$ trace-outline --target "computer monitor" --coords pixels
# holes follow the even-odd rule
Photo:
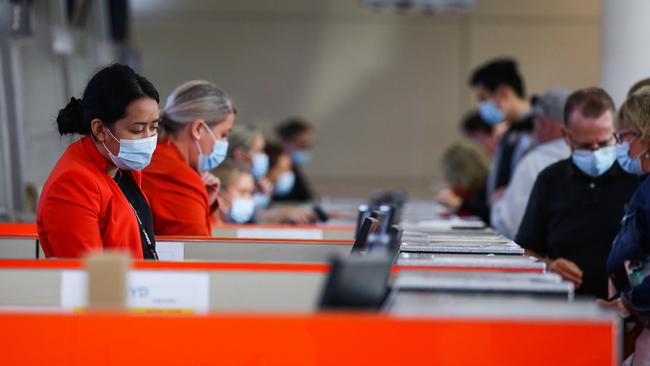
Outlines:
[[[369,205],[363,204],[358,207],[358,216],[356,229],[359,233],[363,220],[367,217],[371,217],[375,218],[379,221],[380,227],[379,232],[383,234],[388,234],[388,229],[394,224],[395,216],[396,211],[394,206],[388,205]]]
[[[394,206],[390,205],[380,205],[377,210],[385,215],[384,219],[381,223],[381,233],[385,233],[388,234],[391,226],[395,224],[394,220],[395,218],[395,214],[396,210]]]
[[[363,204],[358,207],[358,214],[356,226],[356,230],[357,236],[360,231],[363,222],[365,218],[370,216],[371,212],[369,205],[368,205]]]
[[[384,301],[388,292],[388,282],[393,258],[383,255],[369,255],[370,256],[335,257],[331,262],[331,268],[321,295],[319,306],[322,309],[379,309]]]
[[[359,230],[356,235],[355,241],[352,249],[352,253],[357,253],[365,249],[367,245],[367,241],[370,234],[377,233],[379,230],[379,223],[377,219],[370,217],[366,217],[363,221]]]
[[[391,226],[388,233],[390,238],[389,247],[389,254],[396,258],[400,251],[402,234],[403,231],[396,226]]]
[[[407,201],[407,197],[406,193],[401,191],[395,190],[385,191],[376,193],[372,196],[370,200],[370,204],[379,206],[380,205],[389,205],[393,207],[395,211],[392,219],[393,223],[397,223],[401,221],[402,213],[404,207]]]
[[[378,210],[373,210],[370,215],[371,218],[375,218],[378,222],[379,229],[378,232],[381,233],[385,233],[384,228],[386,226],[384,226],[387,222],[388,216],[386,212],[376,209]]]

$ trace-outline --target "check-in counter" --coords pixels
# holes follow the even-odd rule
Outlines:
[[[278,262],[321,263],[327,262],[334,255],[349,255],[353,244],[352,240],[302,240],[258,239],[218,238],[207,237],[157,237],[156,241],[158,254],[161,260],[177,261],[188,260],[214,261],[257,262]],[[43,259],[45,256],[36,238],[28,237],[5,236],[0,238],[0,259]]]
[[[413,292],[440,293],[487,294],[520,295],[558,298],[572,301],[574,294],[574,287],[572,283],[565,281],[558,275],[554,273],[500,272],[441,271],[426,271],[415,270],[411,271],[400,271],[393,282],[392,291],[399,294]]]
[[[17,235],[5,236],[0,235],[0,259],[31,259],[38,258],[40,253],[36,238],[29,236],[22,237]]]
[[[329,266],[324,264],[293,264],[169,262],[133,262],[133,267],[129,272],[129,299],[133,301],[132,307],[142,309],[165,309],[188,312],[229,311],[255,311],[306,312],[314,310]],[[62,260],[0,260],[0,307],[9,307],[74,310],[85,307],[87,280],[83,262]]]
[[[620,324],[613,314],[595,311],[585,304],[544,304],[546,308],[555,309],[550,314],[538,316],[509,316],[507,309],[517,312],[516,307],[494,305],[499,314],[471,311],[456,303],[446,306],[430,306],[425,309],[397,304],[386,314],[345,313],[259,314],[245,312],[196,315],[163,314],[85,313],[78,314],[25,311],[0,311],[0,344],[4,345],[0,357],[0,365],[30,364],[103,365],[270,365],[335,365],[346,364],[369,365],[484,365],[488,366],[605,365],[618,365],[620,360]],[[530,303],[536,309],[543,308]]]
[[[167,260],[241,261],[264,262],[325,262],[335,255],[348,255],[354,242],[345,240],[272,240],[223,238],[177,237],[161,237],[156,239],[160,259]],[[0,259],[44,259],[45,255],[36,238],[10,237],[0,237]]]
[[[435,232],[453,230],[489,230],[481,220],[477,218],[463,218],[455,216],[447,217],[441,217],[429,216],[424,219],[415,221],[407,219],[409,218],[404,216],[402,223],[400,224],[400,228],[405,231]]]
[[[308,311],[313,309],[329,265],[325,264],[222,262],[176,262],[134,261],[131,270],[135,275],[130,286],[136,288],[159,289],[166,297],[169,290],[173,295],[179,288],[183,297],[202,298],[205,302],[197,304],[180,302],[179,307],[200,311],[233,310],[241,309],[260,311]],[[86,281],[83,262],[67,260],[0,260],[0,306],[12,306],[74,309],[83,306]],[[391,272],[399,279],[402,272],[426,272],[449,271],[447,266],[406,266],[394,265]],[[169,303],[179,303],[178,299],[171,299]],[[479,272],[486,269],[476,268]],[[395,286],[401,285],[397,280]],[[458,275],[465,273],[459,270]],[[138,295],[137,291],[131,295]]]
[[[348,255],[354,240],[334,239],[326,240],[304,239],[275,239],[194,237],[156,237],[157,247],[160,258],[164,260],[174,260],[233,261],[244,262],[326,262],[333,256],[339,254]],[[25,225],[23,229],[17,230],[14,224],[3,230],[0,224],[0,259],[25,259],[46,258],[38,242],[35,225]]]
[[[456,237],[461,237],[470,239],[475,238],[480,238],[484,240],[494,240],[503,239],[504,237],[490,228],[484,228],[486,229],[472,230],[473,229],[467,230],[454,229],[444,230],[426,230],[422,231],[404,230],[403,233],[403,237],[417,239],[421,239],[425,237],[435,237],[442,238],[451,236]]]
[[[458,229],[435,227],[427,230],[427,226],[417,225],[410,227],[407,224],[402,236],[401,252],[422,253],[478,254],[509,255],[520,256],[524,254],[524,249],[512,241],[495,232],[491,229],[483,228],[475,230],[466,228]]]
[[[403,252],[399,254],[395,262],[398,266],[415,268],[420,267],[435,267],[441,270],[454,270],[475,271],[480,270],[504,272],[534,272],[543,273],[546,269],[546,263],[533,257],[507,255],[477,254],[460,254],[416,253]]]
[[[13,223],[0,224],[0,259],[28,259],[37,258],[39,254],[37,243],[37,233],[35,224]]]
[[[212,233],[212,237],[223,238],[244,238],[267,239],[289,239],[296,240],[300,239],[319,240],[353,240],[355,235],[355,227],[350,225],[342,226],[316,225],[220,225],[213,228]]]
[[[391,296],[384,306],[384,312],[391,316],[412,320],[433,319],[444,322],[453,327],[468,326],[463,329],[455,329],[460,333],[450,334],[450,338],[438,340],[435,344],[436,350],[456,347],[455,345],[462,344],[466,350],[457,349],[457,359],[450,359],[449,364],[468,365],[478,364],[527,365],[549,365],[558,353],[566,353],[567,360],[557,360],[558,364],[593,365],[619,365],[621,357],[622,323],[614,313],[599,306],[592,300],[578,300],[569,302],[552,298],[542,298],[535,296],[512,296],[477,294],[422,292],[402,292],[395,296]],[[568,336],[566,340],[576,345],[582,344],[599,333],[598,328],[602,329],[602,337],[609,337],[615,345],[608,356],[597,356],[594,349],[579,351],[566,344],[558,344],[552,338]],[[504,339],[491,331],[505,326],[511,327]],[[510,349],[509,355],[498,356],[491,351]],[[529,328],[529,333],[519,331],[515,329],[525,323]],[[473,327],[479,324],[486,325],[482,332]],[[581,327],[588,324],[596,326],[588,330]],[[492,343],[483,343],[483,337],[491,339]],[[486,324],[496,325],[494,328]],[[574,361],[566,361],[571,357]]]
[[[412,239],[403,239],[402,243],[400,247],[400,252],[427,253],[471,254],[493,254],[522,256],[525,250],[512,241],[485,241],[437,240],[431,240],[427,238],[419,239]]]
[[[311,263],[325,263],[334,255],[349,255],[353,244],[352,240],[317,240],[257,239],[219,238],[179,237],[156,237],[160,259],[175,260],[223,261],[244,262],[288,262]]]

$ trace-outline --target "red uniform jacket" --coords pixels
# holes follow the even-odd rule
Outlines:
[[[149,198],[154,220],[154,231],[158,235],[205,236],[211,236],[211,213],[217,206],[210,207],[206,188],[198,172],[190,166],[178,150],[174,143],[164,138],[158,144],[150,165],[143,170],[142,187]]]
[[[55,166],[45,184],[39,202],[37,212],[37,227],[40,242],[47,257],[70,258],[78,258],[90,251],[101,250],[105,248],[122,249],[130,252],[134,259],[143,259],[140,229],[132,207],[113,178],[106,174],[108,163],[97,150],[90,136],[87,136],[68,147]],[[141,172],[131,171],[132,177],[139,187],[141,179]]]

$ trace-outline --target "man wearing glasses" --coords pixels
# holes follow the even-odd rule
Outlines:
[[[610,96],[601,88],[584,88],[576,91],[569,96],[564,109],[565,139],[571,150],[571,157],[551,165],[540,173],[534,184],[522,222],[515,241],[527,250],[527,254],[538,257],[546,262],[550,270],[559,274],[565,279],[574,283],[577,293],[607,298],[607,280],[606,263],[612,242],[619,230],[625,207],[640,182],[638,177],[627,173],[617,164],[614,131],[614,104]]]

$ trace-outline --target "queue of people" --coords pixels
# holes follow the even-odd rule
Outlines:
[[[500,233],[525,248],[527,254],[545,262],[548,269],[574,284],[577,294],[597,298],[601,305],[617,309],[626,322],[626,340],[636,340],[636,352],[626,361],[626,365],[645,365],[650,363],[650,247],[648,239],[650,235],[650,184],[645,177],[650,171],[650,79],[641,80],[631,87],[626,99],[618,111],[607,91],[597,87],[584,87],[571,92],[563,88],[550,88],[542,96],[525,99],[524,83],[514,60],[498,59],[477,68],[470,80],[479,104],[478,111],[470,113],[460,124],[463,136],[492,160],[488,173],[477,162],[477,150],[461,149],[459,144],[453,145],[443,157],[443,174],[449,187],[438,192],[437,201],[452,212],[477,216]],[[459,188],[472,186],[471,194]]]

